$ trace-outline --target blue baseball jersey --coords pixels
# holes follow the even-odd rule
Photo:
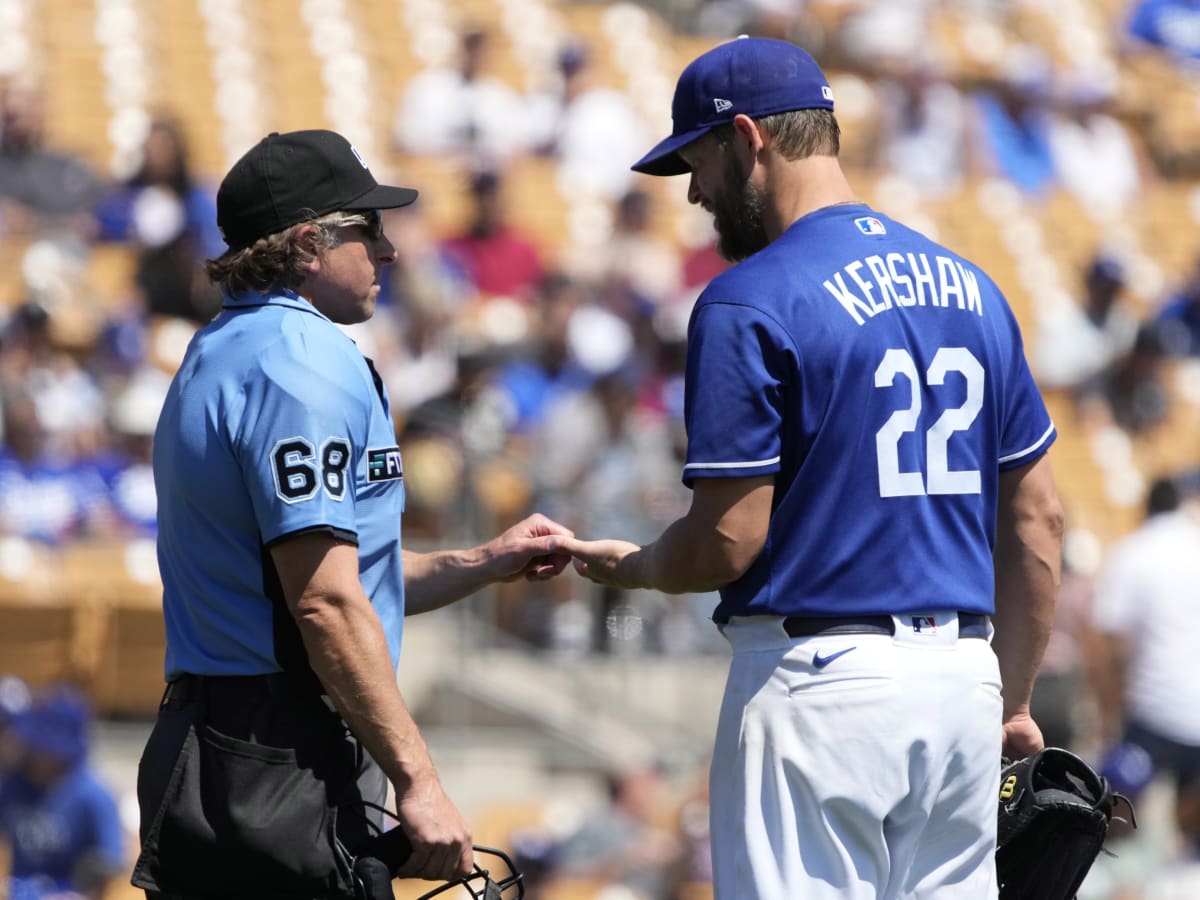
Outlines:
[[[35,784],[19,771],[0,781],[0,833],[6,835],[11,851],[11,890],[13,899],[58,896],[67,891],[83,889],[84,885],[77,883],[77,865],[86,857],[93,857],[99,871],[114,874],[126,869],[124,833],[117,806],[110,792],[86,765],[79,765],[49,787]]]
[[[774,476],[773,509],[765,546],[746,574],[721,590],[715,620],[744,615],[831,616],[893,614],[948,608],[989,614],[994,611],[993,561],[999,471],[1029,463],[1047,450],[1056,432],[1026,363],[1018,325],[1001,291],[979,268],[922,235],[860,204],[828,207],[801,218],[767,248],[715,278],[698,299],[690,321],[684,407],[689,442],[683,479]]]
[[[358,546],[360,580],[383,624],[394,666],[398,663],[404,608],[399,524],[404,503],[402,465],[385,388],[352,340],[308,302],[289,292],[227,297],[223,311],[193,338],[164,402],[154,441],[153,465],[158,507],[158,557],[163,581],[167,644],[166,674],[254,675],[307,665],[294,621],[286,608],[268,548],[275,542],[312,530],[325,530]]]

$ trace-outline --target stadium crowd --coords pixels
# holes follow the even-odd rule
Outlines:
[[[457,60],[411,79],[390,127],[395,165],[422,155],[455,162],[470,202],[457,228],[439,231],[420,204],[387,213],[384,227],[398,249],[372,322],[350,329],[389,387],[407,473],[406,536],[416,544],[495,532],[536,509],[584,534],[651,538],[685,509],[689,497],[681,482],[684,339],[690,303],[723,265],[709,237],[677,242],[664,236],[662,197],[628,172],[650,134],[626,93],[596,81],[586,43],[571,40],[557,57],[558,89],[526,96],[488,72],[488,30],[464,27]],[[1120,244],[1103,240],[1152,188],[1187,192],[1200,176],[1200,157],[1152,107],[1132,116],[1119,91],[1135,71],[1166,66],[1200,98],[1200,7],[1188,0],[1105,3],[1116,50],[1111,66],[1064,65],[1032,41],[1013,42],[983,71],[964,72],[923,48],[932,23],[962,7],[990,7],[1002,25],[1009,3],[784,2],[730,0],[697,4],[696,27],[726,36],[742,30],[794,39],[835,70],[854,73],[846,118],[845,159],[873,183],[891,175],[935,203],[986,177],[1009,184],[1033,209],[1069,194],[1102,236],[1080,270],[1071,301],[1026,323],[1027,350],[1042,387],[1074,415],[1060,430],[1114,428],[1132,440],[1178,420],[1176,374],[1200,359],[1200,240],[1193,265],[1167,273],[1149,297]],[[0,324],[0,539],[60,549],[74,541],[154,538],[155,502],[148,457],[159,405],[187,337],[220,306],[200,263],[222,251],[211,183],[190,165],[187,132],[168,110],[149,124],[137,170],[114,177],[47,143],[44,98],[36,81],[14,76],[0,90],[0,243],[22,277]],[[1048,739],[1089,756],[1131,795],[1168,785],[1170,835],[1119,836],[1081,898],[1167,898],[1200,857],[1200,725],[1178,686],[1200,684],[1189,631],[1196,615],[1200,446],[1190,446],[1145,477],[1146,522],[1111,546],[1077,533],[1069,540],[1059,620],[1035,698]],[[538,588],[505,586],[484,614],[506,638],[561,655],[721,653],[725,645],[707,622],[714,598],[603,591],[569,575]],[[588,873],[596,845],[611,849],[631,897],[675,897],[668,883],[704,882],[703,791],[673,792],[673,828],[647,821],[646,798],[660,773],[613,775],[612,804],[577,836],[525,836],[526,862]],[[584,246],[552,245],[516,225],[515,206],[542,200],[514,194],[506,178],[517,158],[554,159],[563,181],[602,199],[609,214],[603,239]],[[117,303],[88,304],[94,259],[119,246],[132,263]],[[444,185],[419,182],[423,196],[435,196]],[[1196,218],[1176,227],[1195,235]]]

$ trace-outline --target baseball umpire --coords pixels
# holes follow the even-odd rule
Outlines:
[[[839,133],[831,87],[814,60],[800,47],[773,39],[740,38],[705,53],[683,70],[673,98],[673,132],[633,167],[651,175],[689,175],[688,199],[713,214],[722,252],[738,263],[711,282],[696,303],[689,325],[685,396],[688,443],[683,479],[694,489],[690,510],[644,548],[621,540],[563,541],[579,571],[601,584],[679,592],[721,591],[714,617],[734,651],[712,757],[711,802],[715,894],[721,900],[996,897],[997,799],[1001,746],[1018,759],[1042,747],[1041,733],[1028,714],[1031,685],[1048,636],[1058,576],[1062,515],[1046,453],[1056,434],[1027,366],[1016,321],[1000,290],[978,266],[857,200],[838,163]]]
[[[356,149],[336,132],[312,130],[268,135],[233,166],[218,189],[218,219],[229,251],[207,264],[210,277],[223,289],[224,309],[194,337],[169,391],[155,435],[153,464],[159,507],[159,552],[167,637],[165,697],[138,769],[142,848],[132,880],[152,897],[354,898],[354,850],[380,830],[388,781],[395,789],[398,818],[413,851],[400,876],[448,880],[472,872],[471,832],[445,793],[395,679],[405,616],[443,606],[498,580],[551,577],[568,561],[551,553],[550,538],[570,532],[536,515],[478,548],[421,554],[400,549],[403,471],[386,392],[371,364],[337,325],[366,321],[374,312],[381,270],[396,259],[378,210],[411,204],[417,191],[378,184]]]

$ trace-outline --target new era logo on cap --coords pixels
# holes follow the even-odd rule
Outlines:
[[[718,113],[727,111],[732,108],[733,104],[728,100],[721,98],[714,98],[714,107]]]

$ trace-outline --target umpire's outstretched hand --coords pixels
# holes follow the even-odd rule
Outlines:
[[[571,530],[541,514],[534,513],[479,548],[487,557],[487,564],[496,581],[513,581],[523,578],[530,580],[546,580],[560,574],[571,560],[571,555],[562,548],[563,540],[573,538],[575,534]]]

